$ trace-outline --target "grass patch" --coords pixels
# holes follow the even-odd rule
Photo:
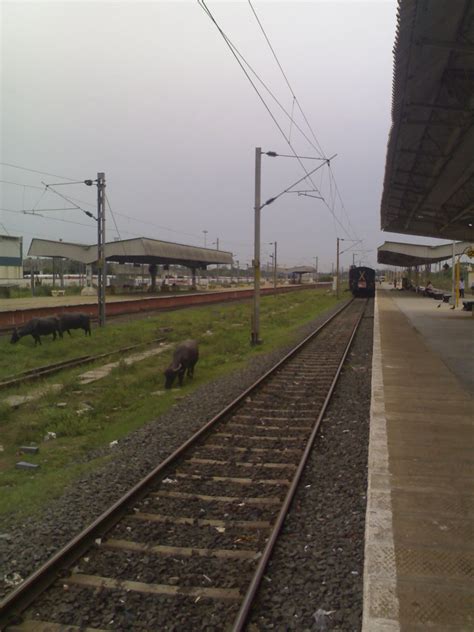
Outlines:
[[[167,336],[170,343],[195,337],[200,343],[200,359],[192,382],[186,380],[183,388],[164,392],[163,372],[171,359],[171,349],[131,365],[121,360],[108,376],[87,385],[79,385],[77,376],[95,365],[90,365],[63,372],[41,382],[14,391],[25,393],[33,389],[61,383],[62,392],[47,394],[14,410],[0,401],[0,441],[3,449],[0,453],[0,519],[30,513],[45,504],[84,471],[84,457],[93,449],[119,439],[170,409],[179,396],[186,395],[208,381],[245,365],[255,355],[286,345],[295,338],[297,328],[336,304],[336,299],[321,291],[305,290],[282,295],[263,297],[261,303],[261,332],[263,344],[256,347],[250,346],[250,315],[249,302],[196,308],[156,315],[127,323],[110,324],[104,329],[95,329],[91,338],[85,338],[76,332],[72,339],[53,342],[45,339],[43,346],[36,348],[25,339],[14,346],[5,341],[0,343],[0,372],[5,376],[25,369],[80,355],[94,354],[135,343],[149,341],[159,336],[160,327],[173,327]],[[14,465],[17,460],[27,460],[41,466],[36,472],[15,470]],[[40,452],[36,455],[18,455],[19,446],[27,444],[40,445]],[[55,433],[57,439],[44,441],[48,433]],[[12,391],[3,391],[0,396],[2,400]]]

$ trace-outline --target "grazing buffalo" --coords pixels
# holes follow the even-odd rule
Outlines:
[[[40,336],[53,334],[53,340],[56,339],[57,332],[61,338],[62,337],[62,333],[59,327],[59,319],[53,315],[53,317],[33,318],[24,325],[14,329],[10,342],[13,344],[19,341],[23,337],[31,334],[35,341],[35,347],[37,343],[42,344]]]
[[[87,313],[64,313],[59,316],[59,328],[62,335],[66,330],[71,337],[70,329],[83,329],[85,334],[91,336],[90,317]]]
[[[182,387],[184,375],[186,371],[189,378],[193,378],[194,367],[199,358],[198,343],[194,340],[186,340],[178,345],[173,355],[173,359],[171,364],[164,373],[165,375],[165,389],[171,389],[176,376],[178,376],[179,384]]]

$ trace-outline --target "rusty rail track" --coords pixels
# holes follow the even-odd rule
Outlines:
[[[232,621],[235,632],[243,629],[265,568],[294,495],[320,424],[365,309],[366,300],[351,300],[254,384],[211,420],[0,603],[0,626],[22,631],[60,629],[58,625],[87,626],[87,629],[130,629],[133,615],[127,610],[127,623],[115,620],[120,618],[123,607],[117,606],[112,621],[101,620],[100,612],[135,599],[147,601],[140,612],[152,617],[149,629],[163,629],[164,621],[169,624],[185,616],[189,629],[202,629],[199,618],[208,616],[219,603],[219,620],[214,625],[227,626]],[[189,564],[192,572],[165,579],[156,560],[165,557],[165,577]],[[74,607],[56,608],[65,594]],[[21,624],[21,613],[33,605]],[[74,566],[67,577],[64,570]]]
[[[116,349],[112,351],[94,355],[81,356],[68,360],[38,367],[33,368],[11,376],[0,381],[0,389],[4,389],[48,376],[61,371],[85,364],[91,363],[114,355],[124,353],[142,346],[163,342],[166,338],[162,337]]]

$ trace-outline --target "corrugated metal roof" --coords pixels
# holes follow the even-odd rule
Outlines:
[[[381,228],[387,231],[460,240],[474,240],[474,3],[470,0],[398,0],[398,25],[394,48],[394,72],[392,94],[392,126],[389,136],[381,210]]]
[[[453,256],[453,248],[452,244],[434,246],[387,241],[381,246],[378,249],[377,259],[379,263],[403,267],[412,267],[418,265],[430,264],[449,259]],[[474,247],[470,242],[457,242],[454,247],[454,251],[456,256],[466,252]]]
[[[183,265],[189,267],[200,267],[215,264],[232,264],[232,252],[210,249],[145,238],[138,238],[105,243],[105,251],[107,260],[123,263],[128,262],[139,263],[172,264]],[[97,262],[97,245],[88,245],[38,239],[33,239],[28,252],[28,256],[53,257],[61,257],[78,261],[87,264]]]

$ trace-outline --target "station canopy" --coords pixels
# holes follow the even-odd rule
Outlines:
[[[204,268],[208,265],[224,264],[231,265],[233,261],[231,252],[204,248],[145,238],[136,238],[105,243],[105,256],[108,261],[119,263],[155,264],[172,265],[181,265],[193,269]],[[98,251],[97,244],[89,245],[39,239],[32,240],[27,256],[48,257],[58,257],[90,264],[97,262],[98,258]]]
[[[304,274],[315,273],[316,269],[314,267],[302,266],[297,266],[299,267],[294,267],[286,269],[287,274],[297,274],[301,275]]]
[[[389,135],[381,209],[381,228],[386,231],[446,239],[474,241],[474,2],[470,0],[399,0],[397,33],[394,48],[394,72],[392,94],[392,127]]]
[[[377,260],[380,264],[390,265],[404,267],[412,267],[440,262],[452,258],[453,252],[453,245],[449,244],[436,246],[418,245],[388,241],[378,248]],[[467,242],[458,242],[454,244],[454,251],[455,257],[464,253],[474,252],[474,244]]]

